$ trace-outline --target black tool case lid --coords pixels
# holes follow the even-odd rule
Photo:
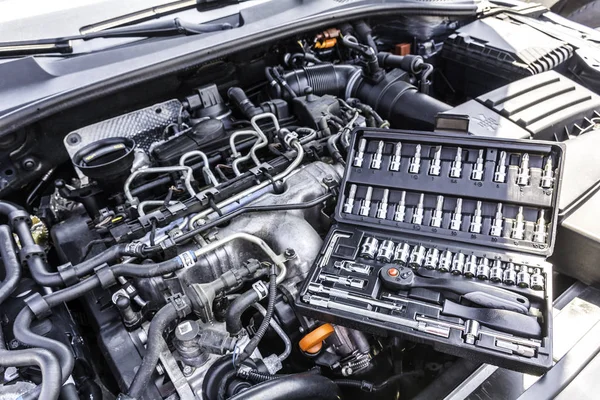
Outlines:
[[[424,236],[432,240],[443,239],[537,255],[547,258],[553,251],[557,226],[558,203],[565,146],[561,143],[542,141],[508,139],[470,136],[461,134],[364,128],[357,128],[353,134],[335,216],[336,221],[353,225]],[[464,230],[458,231],[447,229],[445,222],[441,228],[428,226],[427,222],[435,206],[436,195],[482,201],[484,219],[491,220],[497,203],[504,203],[505,210],[515,212],[518,206],[524,206],[525,221],[535,222],[538,216],[536,210],[543,209],[547,211],[548,237],[546,244],[535,243],[530,240],[517,240],[505,237],[495,237],[485,234],[486,225],[482,234],[474,234]],[[344,213],[343,206],[351,184],[360,186],[355,203],[365,194],[361,192],[361,187],[370,186],[374,188],[372,202],[375,206],[381,199],[381,191],[386,188],[392,191],[388,204],[397,203],[397,190],[407,190],[407,212],[411,213],[419,193],[431,194],[425,200],[425,221],[419,225],[412,224],[408,217],[402,222]],[[402,145],[402,160],[399,172],[389,171],[385,164],[378,171],[368,167],[379,140],[384,140],[383,160],[389,159],[393,153],[394,143],[400,141]],[[530,155],[529,165],[531,173],[530,185],[518,186],[515,182],[519,167],[519,159],[515,157],[525,153]],[[554,158],[554,186],[550,189],[541,189],[540,182],[544,160],[550,155]],[[498,183],[493,181],[496,163],[502,150],[507,152],[506,182]],[[470,176],[479,149],[484,149],[484,173],[482,181],[473,181]],[[457,147],[463,148],[462,178],[458,179],[449,177],[449,170],[456,154]],[[441,161],[441,173],[436,177],[427,173],[436,146],[442,146]],[[421,172],[417,174],[408,173],[409,161],[415,152],[416,145],[421,145]],[[352,161],[356,157],[358,141],[363,138],[367,139],[363,167],[354,167]],[[450,214],[454,208],[444,206],[445,214]],[[463,216],[471,213],[463,208]],[[506,210],[506,205],[513,208]]]

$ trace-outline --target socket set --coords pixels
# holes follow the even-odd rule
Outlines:
[[[403,335],[414,341],[433,345],[437,350],[528,373],[543,374],[552,364],[552,266],[546,260],[552,253],[556,231],[557,210],[564,146],[558,143],[478,137],[460,135],[360,128],[354,131],[333,225],[296,301],[298,311],[314,318],[383,335]]]

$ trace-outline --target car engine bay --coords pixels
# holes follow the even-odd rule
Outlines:
[[[4,388],[19,399],[124,399],[393,398],[414,398],[463,356],[540,376],[552,365],[552,292],[562,278],[546,259],[558,248],[559,182],[565,179],[564,143],[590,138],[599,127],[600,98],[593,80],[575,67],[576,48],[533,28],[523,16],[510,22],[506,13],[474,20],[446,17],[401,17],[343,22],[223,56],[184,73],[174,96],[151,103],[139,99],[122,113],[107,105],[108,118],[81,120],[79,128],[64,132],[56,164],[0,200],[0,256],[4,267],[0,286],[2,363]],[[520,60],[497,48],[488,31],[514,29],[543,46]],[[407,324],[420,333],[408,336],[387,324],[397,324],[392,306],[416,304],[424,316]],[[411,273],[418,279],[453,277],[412,291],[383,279]],[[427,325],[452,305],[478,311],[481,319],[460,317],[460,313]],[[446,286],[465,281],[482,284],[460,292]],[[377,282],[363,276],[395,264]],[[450,337],[459,329],[454,343],[430,341],[428,335]],[[7,187],[15,172],[4,165],[2,188]],[[392,291],[374,299],[367,291],[382,286]],[[506,292],[531,308],[508,302]],[[477,341],[482,345],[471,354],[463,350]],[[509,313],[521,313],[513,329]],[[391,309],[378,318],[374,310],[382,307]],[[427,247],[438,242],[459,246]],[[365,319],[386,319],[371,326]],[[493,318],[482,313],[496,308]]]

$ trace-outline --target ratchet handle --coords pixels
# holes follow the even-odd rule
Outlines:
[[[380,278],[383,285],[389,289],[396,290],[408,290],[419,287],[455,293],[460,295],[477,304],[490,308],[513,311],[525,314],[528,312],[530,305],[529,299],[520,294],[479,282],[465,279],[461,279],[425,278],[417,276],[410,268],[397,266],[390,264],[380,270]]]
[[[489,328],[522,337],[535,338],[541,338],[542,334],[541,327],[536,317],[513,312],[512,311],[487,308],[478,308],[470,307],[455,303],[446,299],[441,312],[444,315],[458,317],[467,320],[467,319],[474,320]]]

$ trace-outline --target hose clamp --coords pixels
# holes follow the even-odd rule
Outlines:
[[[22,265],[26,265],[32,257],[39,257],[45,261],[46,259],[46,255],[45,251],[43,247],[39,245],[33,244],[34,245],[23,246],[19,252],[19,257]]]
[[[69,286],[73,285],[79,281],[78,277],[77,277],[75,269],[71,263],[69,262],[58,267],[57,270],[58,273],[65,286]]]
[[[51,308],[49,305],[40,293],[34,293],[27,297],[24,301],[27,306],[28,306],[33,313],[38,319],[47,317],[52,314]]]
[[[193,266],[194,266],[197,260],[196,256],[193,251],[187,251],[178,255],[178,259],[180,264],[183,268],[189,268]]]
[[[112,270],[108,265],[109,264],[104,263],[94,269],[94,272],[99,281],[100,281],[101,287],[105,289],[116,284],[117,283],[116,278]]]
[[[257,281],[252,284],[252,288],[257,294],[259,298],[259,301],[267,297],[268,295],[268,289],[265,283],[264,282],[259,280],[260,281]]]
[[[10,223],[12,228],[15,229],[16,227],[15,225],[20,222],[26,222],[28,226],[31,226],[32,224],[31,218],[29,213],[23,210],[14,210],[8,214],[8,219]]]

